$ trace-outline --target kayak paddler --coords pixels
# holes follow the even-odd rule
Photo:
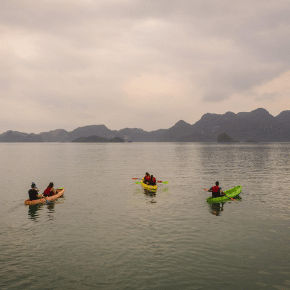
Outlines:
[[[39,199],[37,198],[43,198],[37,194],[39,194],[39,190],[37,188],[35,183],[33,182],[32,181],[31,188],[28,192],[29,197],[30,201],[35,200]]]
[[[155,184],[156,186],[156,178],[152,175],[151,174],[150,183],[150,184],[154,186]]]
[[[219,181],[216,181],[215,184],[215,186],[214,186],[209,189],[208,188],[208,192],[212,192],[212,198],[220,197],[225,195],[222,189],[219,185]]]
[[[144,181],[144,183],[149,184],[151,180],[151,177],[147,171],[145,174]]]
[[[50,182],[48,186],[45,190],[43,194],[45,197],[52,196],[58,193],[54,190],[53,186],[54,186],[53,182]]]

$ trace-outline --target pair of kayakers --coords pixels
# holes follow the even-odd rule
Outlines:
[[[149,176],[151,175],[147,172],[146,171],[144,179],[144,183],[150,185],[156,185],[156,179],[153,175]]]
[[[212,197],[214,198],[224,196],[225,194],[222,189],[223,188],[219,187],[219,181],[216,181],[215,184],[216,185],[207,190],[208,192],[212,192]]]
[[[51,196],[57,194],[53,187],[54,186],[53,182],[50,182],[48,186],[43,193],[43,195],[39,195],[39,190],[37,188],[35,183],[33,182],[32,181],[31,188],[28,192],[29,196],[29,198],[32,202],[32,200],[37,200],[37,199],[46,197]]]

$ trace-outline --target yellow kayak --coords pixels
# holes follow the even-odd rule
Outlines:
[[[142,187],[147,190],[152,192],[156,192],[157,188],[157,185],[148,185],[143,182],[144,181],[144,177],[141,182]]]

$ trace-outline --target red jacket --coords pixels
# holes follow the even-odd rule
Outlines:
[[[52,187],[47,187],[47,190],[46,188],[43,194],[46,196],[50,196],[51,194],[51,191]],[[53,193],[52,193],[53,196],[55,194]]]
[[[146,175],[144,179],[146,180],[144,181],[151,181],[151,177],[148,175]]]
[[[216,193],[216,192],[220,193],[220,187],[218,186],[213,186],[211,190],[211,191]]]

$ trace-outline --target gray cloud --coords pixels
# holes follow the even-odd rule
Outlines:
[[[17,129],[42,131],[46,128],[52,129],[56,127],[71,129],[82,125],[103,123],[112,129],[133,126],[151,130],[163,127],[169,127],[184,116],[190,116],[188,122],[197,120],[210,103],[222,105],[226,111],[237,111],[230,101],[235,94],[243,94],[246,100],[253,89],[268,82],[289,70],[289,56],[290,10],[288,1],[279,0],[274,2],[256,1],[190,1],[156,0],[140,1],[125,0],[105,1],[79,0],[9,1],[0,1],[0,101],[2,105],[18,112],[17,118],[2,109],[0,130]],[[31,116],[30,108],[38,110],[39,114],[46,117],[48,113],[52,116],[50,121],[43,119],[36,123]],[[267,97],[252,97],[262,107],[268,108]],[[156,107],[156,103],[163,105],[162,110]],[[152,102],[141,102],[149,98]],[[56,119],[61,111],[62,118]],[[195,106],[198,102],[200,109]],[[25,113],[21,114],[22,107]]]

